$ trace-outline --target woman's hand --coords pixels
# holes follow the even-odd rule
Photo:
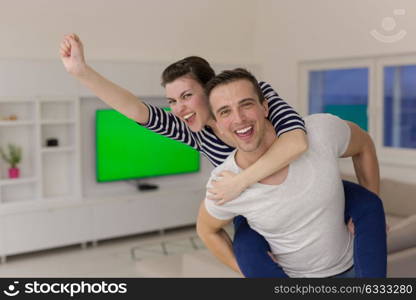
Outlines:
[[[206,197],[211,200],[215,200],[217,205],[221,205],[238,197],[247,187],[240,179],[237,174],[229,171],[224,171],[219,174],[219,180],[211,180],[212,188],[208,189],[209,195]]]
[[[86,67],[82,42],[76,34],[68,34],[70,35],[65,35],[60,45],[60,56],[66,70],[71,74],[75,76],[83,75],[82,74]]]
[[[355,228],[354,224],[352,220],[352,218],[350,218],[347,225],[348,231],[354,235],[355,233]]]
[[[271,251],[269,251],[267,252],[270,258],[271,258],[274,263],[278,264],[278,262],[275,257]]]

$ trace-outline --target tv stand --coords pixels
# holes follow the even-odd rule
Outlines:
[[[151,184],[147,183],[138,183],[137,186],[138,190],[143,191],[156,190],[158,189],[158,185]]]

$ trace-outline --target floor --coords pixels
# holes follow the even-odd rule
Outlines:
[[[109,277],[113,278],[120,277],[241,277],[220,263],[204,246],[196,234],[194,226],[166,231],[102,241],[94,245],[89,244],[84,249],[79,245],[8,257],[6,263],[0,265],[0,277]],[[231,227],[226,230],[232,235]]]

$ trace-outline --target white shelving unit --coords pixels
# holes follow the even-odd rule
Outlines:
[[[73,203],[80,203],[81,199],[80,148],[79,98],[73,97],[0,97],[0,146],[6,150],[8,144],[14,144],[22,148],[22,161],[18,166],[20,170],[20,177],[13,179],[8,178],[8,165],[1,159],[0,166],[0,260],[4,262],[7,255],[68,244],[86,239],[75,232],[81,229],[75,226],[71,236],[71,232],[66,235],[71,219],[77,219],[77,213],[87,217],[84,211],[68,208]],[[50,137],[58,140],[58,146],[47,146],[47,141]]]
[[[39,176],[38,159],[39,155],[38,126],[37,103],[34,98],[0,98],[0,145],[6,151],[9,144],[15,144],[22,147],[23,157],[22,161],[19,165],[20,173],[20,178],[16,179],[8,179],[8,170],[9,166],[3,161],[1,161],[0,168],[0,203],[3,205],[11,205],[14,203],[24,201],[35,201],[40,197],[39,188]],[[15,116],[17,120],[3,120],[11,115]]]
[[[0,204],[9,206],[19,202],[45,201],[44,200],[81,197],[79,154],[79,99],[67,97],[50,97],[18,98],[0,98],[0,146],[6,148],[9,143],[22,147],[22,161],[19,165],[21,176],[16,179],[9,179],[7,175],[8,166],[3,161],[1,165],[0,184]],[[58,139],[58,146],[48,147],[46,141],[50,138]],[[17,120],[3,120],[11,115],[17,116]]]
[[[79,132],[79,99],[63,98],[48,98],[44,97],[39,99],[38,106],[39,104],[40,147],[41,185],[41,193],[43,199],[81,198],[81,192],[79,146],[80,141]],[[47,140],[52,138],[58,140],[58,146],[47,146]]]

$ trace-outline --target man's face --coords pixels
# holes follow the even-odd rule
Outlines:
[[[229,139],[234,142],[238,149],[244,152],[252,152],[258,150],[265,134],[266,118],[268,114],[267,102],[265,101],[261,104],[251,82],[244,79],[243,79],[217,86],[211,92],[209,99],[213,113],[216,119],[216,123],[219,131]]]

